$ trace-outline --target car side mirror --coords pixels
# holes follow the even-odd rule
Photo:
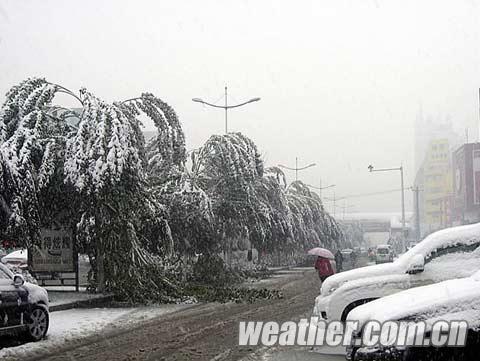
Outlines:
[[[19,287],[24,285],[25,281],[23,275],[19,274],[15,274],[13,280],[13,284],[15,287]]]
[[[406,273],[410,274],[414,274],[419,273],[424,271],[425,261],[423,256],[419,254],[416,254],[412,259],[407,269]]]

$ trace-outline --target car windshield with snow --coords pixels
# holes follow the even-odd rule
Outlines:
[[[329,277],[321,286],[321,294],[315,299],[314,315],[329,320],[345,320],[349,312],[357,306],[388,295],[404,290],[450,279],[470,276],[480,268],[480,224],[450,228],[433,233],[392,263],[370,266],[344,272]]]

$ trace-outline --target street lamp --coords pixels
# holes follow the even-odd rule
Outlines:
[[[309,168],[312,167],[316,166],[316,164],[314,163],[312,163],[306,166],[298,168],[298,157],[296,157],[295,160],[295,168],[293,168],[279,164],[278,166],[282,168],[295,171],[295,180],[298,181],[298,171],[304,170]]]
[[[320,182],[320,186],[315,186],[307,184],[306,185],[311,188],[318,190],[319,190],[319,195],[321,199],[322,196],[322,190],[335,187],[337,185],[333,184],[326,186],[322,186],[321,180]]]
[[[205,101],[200,98],[193,98],[192,101],[213,107],[218,108],[224,109],[225,111],[225,134],[228,134],[228,122],[227,113],[228,109],[236,108],[250,103],[259,101],[261,98],[258,97],[254,98],[242,103],[234,105],[228,105],[227,98],[227,86],[225,86],[225,105],[222,106],[213,104]]]
[[[402,166],[395,168],[388,168],[376,169],[371,165],[369,165],[368,168],[370,172],[375,172],[396,171],[400,171],[401,181],[401,195],[402,217],[402,225],[403,245],[404,250],[405,248],[405,210],[404,189],[404,181],[403,170],[403,166]]]

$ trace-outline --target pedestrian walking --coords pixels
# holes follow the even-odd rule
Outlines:
[[[343,256],[340,250],[336,250],[338,251],[335,253],[336,271],[337,273],[342,271],[343,269]]]
[[[315,264],[315,269],[317,270],[319,277],[322,282],[324,282],[326,278],[327,278],[335,273],[331,264],[330,260],[326,258],[318,256],[316,261]]]

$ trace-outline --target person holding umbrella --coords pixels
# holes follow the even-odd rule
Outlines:
[[[308,251],[308,255],[316,255],[317,257],[315,264],[315,269],[317,270],[319,277],[322,282],[327,278],[335,273],[331,264],[330,260],[334,259],[333,255],[330,251],[323,248],[318,247]]]

